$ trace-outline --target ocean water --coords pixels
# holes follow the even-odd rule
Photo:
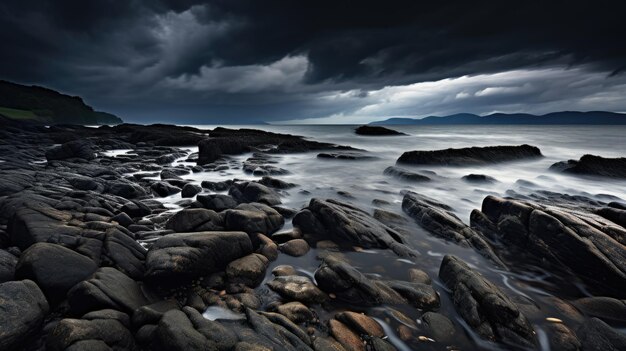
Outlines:
[[[471,209],[480,208],[484,197],[490,194],[503,196],[512,191],[521,194],[530,194],[542,190],[572,195],[582,195],[602,201],[626,200],[626,181],[571,176],[550,171],[549,166],[558,161],[578,159],[585,153],[607,157],[626,157],[626,126],[392,126],[408,136],[359,136],[354,133],[355,126],[342,125],[298,126],[255,125],[251,126],[233,126],[228,128],[252,128],[304,136],[314,140],[356,147],[374,158],[366,160],[333,160],[316,158],[318,152],[277,155],[277,166],[288,170],[290,174],[275,177],[299,185],[295,188],[280,192],[284,206],[299,209],[307,205],[311,198],[333,198],[350,202],[371,213],[378,208],[401,214],[402,190],[410,190],[428,196],[453,207],[456,215],[468,224]],[[571,277],[564,277],[526,261],[512,262],[510,271],[499,271],[474,251],[434,237],[415,225],[408,243],[421,253],[414,263],[399,259],[386,250],[369,250],[342,253],[351,263],[364,273],[378,274],[389,279],[407,279],[407,270],[412,267],[423,269],[433,278],[433,285],[441,296],[442,306],[439,311],[452,319],[458,331],[455,337],[455,346],[461,349],[499,349],[496,345],[480,340],[463,321],[453,307],[447,290],[437,277],[442,258],[448,253],[459,256],[517,301],[534,305],[540,311],[529,316],[540,341],[541,349],[548,350],[545,337],[554,318],[570,325],[574,325],[554,302],[553,297],[569,300],[588,295],[589,287]],[[463,147],[528,144],[539,147],[544,158],[485,166],[460,167],[400,166],[409,170],[436,172],[432,182],[410,183],[382,174],[385,168],[392,165],[403,152],[413,150],[432,150]],[[417,337],[423,333],[420,317],[423,312],[410,307],[383,307],[362,310],[376,318],[390,334],[389,339],[398,349],[443,350],[450,345],[415,339],[403,342],[397,334],[400,324],[409,327]],[[195,173],[183,177],[199,184],[203,181],[221,181],[231,179],[255,179],[260,178],[243,172],[240,166],[252,153],[232,157],[231,168],[223,171]],[[281,264],[291,264],[304,275],[312,276],[319,264],[318,250],[311,250],[306,256],[297,258],[282,255],[269,267],[266,281],[271,280],[270,269]],[[465,182],[461,177],[471,173],[487,175],[496,179],[496,183],[478,184]],[[180,193],[160,200],[173,211],[179,210]],[[352,306],[337,305],[335,310],[315,309],[321,317],[331,317],[336,312]],[[390,205],[378,207],[372,203],[374,199],[386,200]],[[262,284],[258,289],[260,295],[272,293]],[[187,164],[184,157],[173,164]],[[196,126],[201,129],[211,129],[216,126]],[[398,311],[409,318],[398,318]],[[288,219],[284,229],[292,228]],[[189,153],[197,152],[197,148],[190,147]]]

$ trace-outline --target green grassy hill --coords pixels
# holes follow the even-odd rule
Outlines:
[[[118,124],[124,122],[118,117],[108,113],[95,111],[91,106],[86,105],[80,97],[65,95],[53,90],[37,86],[27,86],[0,80],[0,114],[10,119],[27,121],[39,124],[80,124],[85,125],[108,124]]]

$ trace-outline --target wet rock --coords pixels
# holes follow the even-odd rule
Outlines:
[[[466,247],[472,247],[482,255],[503,268],[504,264],[495,253],[488,242],[484,239],[481,233],[471,228],[461,221],[457,216],[452,213],[452,208],[444,204],[439,203],[435,200],[419,194],[411,192],[407,192],[403,198],[402,207],[405,213],[414,219],[423,228],[435,236],[454,241],[459,244]]]
[[[382,173],[386,175],[392,176],[399,179],[411,182],[426,182],[431,180],[431,178],[422,174],[412,172],[402,168],[394,166],[388,166]]]
[[[260,284],[264,277],[269,261],[265,256],[254,253],[235,260],[229,263],[226,267],[226,274],[230,282],[235,282],[242,283],[251,287],[255,287]]]
[[[582,346],[582,349],[586,351],[617,351],[626,349],[626,336],[611,327],[597,318],[591,318],[584,323],[575,331]]]
[[[365,351],[365,345],[358,335],[349,329],[346,325],[334,319],[329,320],[329,326],[330,332],[335,339],[343,346],[345,350],[350,351]]]
[[[112,217],[111,216],[111,221],[117,222],[119,224],[124,227],[128,227],[130,225],[134,224],[134,222],[131,217],[129,217],[127,213],[122,212],[118,214]]]
[[[234,183],[229,190],[229,194],[239,202],[249,203],[253,202],[266,204],[271,206],[281,204],[280,196],[276,192],[264,185],[253,182],[245,182],[241,183]]]
[[[622,209],[610,207],[606,207],[598,209],[595,213],[625,228],[626,228],[626,209]],[[626,236],[621,240],[617,240],[623,243],[626,243]]]
[[[2,249],[0,249],[0,283],[8,281],[14,280],[15,274],[15,268],[18,262],[18,258],[9,252]]]
[[[181,195],[184,198],[189,198],[194,197],[194,196],[202,191],[202,187],[192,184],[187,184],[182,188]]]
[[[301,328],[289,319],[283,315],[278,313],[266,312],[258,312],[263,316],[273,323],[279,325],[283,327],[296,336],[305,343],[310,346],[312,345],[312,341],[310,336]]]
[[[260,153],[254,153],[251,157],[244,161],[243,166],[243,171],[257,176],[280,175],[288,174],[290,172],[273,164],[278,164],[277,158],[275,157]]]
[[[344,151],[346,152],[323,153],[318,153],[317,158],[325,159],[348,160],[355,160],[359,161],[364,160],[370,160],[376,157],[357,152],[352,152]]]
[[[183,351],[190,350],[215,350],[222,351],[231,350],[237,342],[237,338],[233,332],[218,322],[205,319],[201,314],[192,308],[187,307],[182,310],[171,310],[165,313],[159,322],[154,333],[155,339],[151,349],[164,351],[177,350]]]
[[[408,135],[403,133],[387,128],[380,126],[361,125],[355,129],[355,133],[359,135],[377,136],[390,135]]]
[[[63,246],[47,243],[36,243],[23,252],[19,260],[16,270],[16,277],[19,279],[29,279],[37,283],[49,301],[54,304],[64,299],[68,290],[78,283],[91,276],[98,268],[94,261]]]
[[[241,341],[272,349],[281,349],[289,351],[294,350],[311,350],[308,344],[286,328],[281,325],[273,323],[266,317],[257,313],[250,309],[245,309],[247,322],[246,328],[239,328],[234,324],[233,329]]]
[[[291,256],[298,257],[305,255],[310,249],[308,244],[305,240],[301,239],[294,239],[287,242],[280,246],[282,252]]]
[[[407,247],[399,233],[376,220],[366,212],[352,205],[335,200],[323,200],[315,198],[310,201],[308,207],[298,213],[293,220],[294,226],[300,229],[302,233],[310,235],[319,240],[328,239],[346,242],[350,244],[366,248],[389,248],[401,257],[411,257],[416,255],[414,251]]]
[[[429,151],[410,151],[403,153],[396,162],[405,164],[434,165],[466,166],[471,165],[483,165],[503,162],[537,158],[542,157],[540,150],[536,147],[524,144],[517,146],[500,146],[478,147]]]
[[[47,339],[47,348],[54,351],[69,350],[128,350],[134,348],[134,338],[130,331],[121,323],[117,320],[113,319],[95,319],[91,320],[81,319],[62,319],[55,327]]]
[[[374,337],[369,340],[369,345],[371,346],[372,350],[373,351],[397,351],[397,349],[392,345],[388,342],[378,337]]]
[[[157,195],[161,197],[165,197],[179,193],[182,190],[178,187],[174,186],[165,181],[160,181],[151,185],[151,190]]]
[[[141,198],[147,195],[146,190],[137,184],[125,181],[109,181],[106,185],[105,192],[109,194],[115,195],[127,199],[134,199]]]
[[[337,341],[334,338],[330,337],[327,338],[323,337],[318,337],[314,340],[313,345],[315,350],[318,351],[345,351],[344,347]]]
[[[208,195],[198,195],[196,200],[201,203],[204,208],[218,212],[228,209],[235,208],[239,203],[231,196],[223,194],[210,194]]]
[[[45,156],[48,161],[57,160],[62,160],[67,159],[78,158],[88,160],[92,160],[96,158],[95,152],[92,145],[89,141],[85,140],[74,140],[62,144],[62,145],[54,147],[45,152]]]
[[[271,273],[276,277],[280,276],[284,276],[297,275],[297,273],[294,267],[289,265],[279,265],[274,268]]]
[[[291,302],[280,305],[277,309],[278,313],[282,314],[290,320],[295,323],[303,323],[309,321],[311,321],[314,317],[313,313],[306,306],[300,302],[294,301],[296,302]]]
[[[578,210],[574,211],[552,206],[544,206],[533,202],[504,199],[488,195],[483,201],[482,212],[474,211],[471,218],[473,227],[492,232],[495,237],[509,248],[521,250],[553,264],[553,267],[563,267],[563,271],[572,272],[588,283],[595,292],[616,297],[626,297],[626,293],[617,287],[626,284],[626,247],[618,241],[626,232],[623,228],[610,223],[603,223],[603,218]]]
[[[79,283],[69,290],[67,296],[71,311],[76,315],[82,315],[88,312],[104,309],[112,309],[129,313],[142,306],[148,304],[148,301],[144,295],[139,284],[121,272],[113,268],[107,267],[99,268],[89,279]]]
[[[498,181],[494,178],[483,174],[469,174],[464,176],[463,175],[462,179],[467,182],[474,183],[493,183]]]
[[[267,187],[279,189],[289,189],[297,186],[296,184],[292,183],[286,182],[282,180],[268,176],[263,176],[261,180],[258,181],[258,183],[263,185]]]
[[[550,348],[553,350],[574,351],[580,351],[582,346],[580,342],[573,331],[563,324],[559,323],[551,323],[548,327]]]
[[[381,338],[385,336],[384,330],[383,329],[378,322],[364,314],[348,311],[342,312],[336,315],[335,318],[356,332],[361,335],[367,335]]]
[[[321,303],[327,300],[328,296],[314,284],[309,278],[295,275],[287,275],[285,276],[277,276],[271,281],[267,283],[270,288],[282,296],[288,299],[299,301],[306,303]]]
[[[456,257],[447,255],[443,259],[439,272],[439,276],[452,293],[454,305],[461,316],[473,330],[484,339],[493,340],[507,344],[525,347],[534,347],[536,343],[533,329],[525,316],[521,313],[513,302],[499,289]]]
[[[425,271],[415,268],[411,268],[408,271],[409,275],[409,279],[411,282],[418,283],[427,284],[431,285],[432,281],[429,275]]]
[[[224,191],[228,190],[233,183],[232,179],[227,181],[221,182],[202,181],[201,184],[202,187],[213,191]]]
[[[429,285],[420,283],[413,283],[398,281],[391,281],[386,283],[391,288],[401,295],[412,305],[417,308],[424,310],[430,310],[438,308],[440,304],[439,294]]]
[[[302,237],[302,233],[298,230],[287,230],[289,231],[284,231],[275,233],[271,235],[272,240],[273,240],[278,243],[285,243],[291,240],[297,239],[301,239]]]
[[[142,306],[135,310],[132,315],[132,326],[139,327],[148,324],[158,324],[158,323],[165,313],[171,310],[180,310],[179,306],[177,302],[173,300],[163,300],[147,305]]]
[[[214,231],[224,230],[224,221],[222,216],[214,211],[205,209],[185,209],[178,212],[167,221],[165,227],[176,232],[191,232]]]
[[[605,321],[625,323],[626,321],[626,301],[608,297],[587,297],[576,300],[573,304],[583,313],[588,316],[596,317]]]
[[[421,318],[430,336],[435,340],[442,343],[449,343],[454,341],[454,337],[455,331],[454,324],[445,316],[441,314],[434,312],[426,312]]]
[[[370,279],[349,264],[333,257],[326,257],[323,262],[315,273],[315,278],[318,285],[324,292],[333,294],[340,300],[361,306],[373,306],[383,304],[397,304],[406,303],[406,300],[399,294],[383,282]]]
[[[0,350],[13,350],[18,349],[25,344],[30,341],[29,338],[39,331],[48,312],[49,307],[45,297],[37,285],[33,282],[29,280],[13,281],[0,284],[0,300],[1,304],[0,313]]]
[[[550,169],[555,171],[579,175],[587,175],[614,178],[626,178],[626,158],[605,158],[600,156],[590,155],[583,155],[578,161],[574,160],[565,161],[556,163],[551,166]]]
[[[120,209],[120,211],[125,213],[132,218],[143,217],[151,214],[152,210],[146,205],[140,202],[136,201],[137,202],[130,202],[123,205]]]
[[[252,245],[247,234],[243,232],[200,232],[196,233],[180,233],[167,235],[157,240],[148,252],[146,260],[146,277],[152,279],[158,283],[166,283],[168,279],[174,279],[189,278],[206,275],[222,269],[232,261],[252,253]]]
[[[254,203],[248,204],[240,204],[235,208],[224,211],[224,223],[226,229],[231,230],[239,230],[250,234],[259,233],[267,235],[274,233],[284,225],[284,218],[275,210],[264,204]]]

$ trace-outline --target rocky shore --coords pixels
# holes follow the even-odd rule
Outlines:
[[[397,188],[402,203],[372,201],[375,209],[351,201],[351,193],[339,188],[335,198],[310,197],[304,207],[294,209],[283,200],[300,186],[280,178],[295,171],[279,162],[284,155],[305,153],[320,162],[368,162],[371,158],[365,150],[260,130],[217,128],[210,130],[162,125],[143,126],[127,124],[94,128],[64,125],[45,127],[0,120],[0,350],[325,350],[347,351],[508,349],[523,350],[626,350],[626,206],[621,199],[600,200],[540,190],[529,196],[509,192],[506,198],[487,194],[467,224],[453,212],[455,206],[408,189]],[[427,151],[407,151],[397,163],[427,165],[482,165],[497,162],[525,162],[543,156],[539,148],[523,145]],[[608,177],[623,177],[623,159],[591,159],[586,156],[556,168],[572,174],[592,174]],[[379,171],[381,180],[389,176],[409,184],[435,184],[439,176],[431,170],[406,169],[392,165]],[[537,295],[520,292],[507,279],[530,272],[554,272]],[[207,175],[238,169],[251,178],[214,181]],[[428,240],[447,245],[448,252],[433,254]],[[486,175],[470,174],[467,182],[496,182]],[[162,200],[180,194],[174,208]],[[603,167],[596,173],[587,170],[597,163]],[[585,295],[567,286],[584,287]]]

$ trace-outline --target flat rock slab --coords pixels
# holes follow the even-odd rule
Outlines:
[[[578,160],[572,160],[564,161],[553,164],[550,168],[552,170],[571,174],[597,176],[613,178],[626,178],[626,158],[605,158],[600,156],[590,155],[584,155]]]
[[[481,165],[520,160],[537,158],[542,157],[540,150],[536,147],[524,144],[517,146],[503,146],[475,147],[455,149],[449,149],[429,151],[412,151],[404,152],[397,161],[397,163],[405,164],[424,165],[458,166]]]

